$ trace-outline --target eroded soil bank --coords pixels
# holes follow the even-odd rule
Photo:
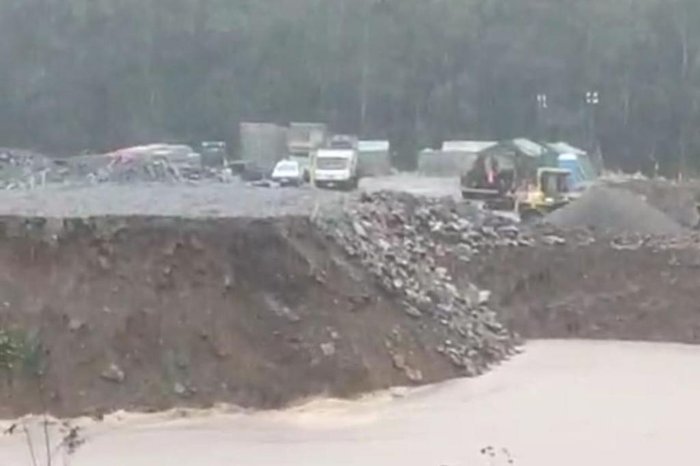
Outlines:
[[[116,410],[149,411],[179,406],[206,407],[221,402],[255,408],[279,408],[313,396],[349,397],[398,385],[420,385],[483,372],[512,354],[516,332],[526,338],[597,338],[698,343],[700,339],[697,276],[700,259],[699,238],[605,238],[579,232],[524,232],[500,219],[479,218],[453,202],[430,201],[381,194],[365,197],[345,221],[320,224],[306,216],[263,218],[96,217],[85,219],[0,217],[0,329],[15,345],[13,367],[0,369],[0,416],[7,418],[48,411],[59,416],[100,415]]]
[[[465,276],[472,277],[481,286],[491,290],[502,320],[525,338],[580,338],[663,342],[700,343],[700,288],[698,282],[700,255],[697,238],[675,239],[633,239],[622,245],[619,239],[589,237],[582,241],[569,239],[565,244],[534,248],[502,249],[477,257],[470,265],[458,267]]]
[[[162,218],[31,219],[12,217],[0,220],[0,325],[22,344],[20,361],[12,371],[4,371],[0,392],[0,415],[8,417],[46,409],[58,415],[98,414],[118,409],[153,410],[179,405],[207,406],[218,401],[259,408],[277,407],[312,395],[347,396],[391,386],[438,381],[457,375],[460,371],[434,350],[443,338],[400,310],[397,302],[315,230],[308,218],[190,220]]]

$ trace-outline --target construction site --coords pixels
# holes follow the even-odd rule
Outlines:
[[[562,411],[550,403],[580,403],[598,388],[592,388],[598,369],[606,371],[609,390],[594,396],[602,422],[618,407],[635,410],[618,390],[643,403],[649,395],[669,402],[674,387],[659,395],[644,394],[647,384],[628,380],[613,381],[634,368],[636,376],[670,370],[673,350],[683,353],[687,372],[700,358],[693,346],[659,346],[656,353],[639,342],[693,345],[700,343],[697,268],[700,267],[700,236],[696,233],[700,184],[604,174],[556,208],[542,212],[536,223],[464,198],[464,179],[405,173],[361,178],[357,190],[323,190],[306,185],[280,188],[275,182],[247,181],[229,169],[187,170],[170,159],[130,159],[126,166],[87,157],[66,163],[9,151],[5,190],[0,192],[0,424],[8,435],[0,438],[0,451],[7,452],[10,465],[28,464],[25,433],[54,432],[55,441],[63,424],[56,419],[73,419],[85,442],[73,455],[71,464],[170,464],[184,454],[200,464],[321,464],[326,446],[335,464],[379,464],[378,457],[388,455],[388,464],[591,464],[612,451],[607,442],[573,459],[556,450],[535,450],[494,419],[505,417],[508,426],[518,418],[538,419],[543,430],[578,422],[595,425],[581,413],[554,420]],[[386,422],[413,411],[436,410],[433,418],[401,421],[405,425],[436,425],[431,432],[450,431],[401,453],[385,447],[424,435]],[[212,457],[193,446],[189,453],[175,449],[163,459],[145,453],[160,442],[191,443],[209,449],[209,431],[231,436],[232,448]],[[545,399],[528,401],[531,411],[490,404],[488,394],[504,390],[519,396],[534,390]],[[491,408],[473,420],[452,418],[447,414],[457,406]],[[543,383],[555,376],[570,381],[556,402]],[[343,452],[343,441],[369,442],[371,449],[356,457]],[[571,429],[563,442],[599,439],[582,427]],[[439,444],[461,442],[461,433],[475,431],[471,439],[460,448],[442,450]],[[652,413],[629,418],[641,427],[660,422]],[[684,391],[700,388],[698,378],[683,380]],[[295,451],[281,463],[269,452]],[[450,403],[431,404],[432,396],[452,396]],[[645,455],[636,464],[655,464],[659,456]],[[579,393],[572,386],[592,384],[589,393]],[[548,403],[552,413],[536,410],[535,403]],[[660,450],[674,443],[661,434]]]
[[[700,0],[0,0],[0,466],[647,466],[696,464],[700,343]]]

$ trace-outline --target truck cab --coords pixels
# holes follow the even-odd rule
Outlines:
[[[358,154],[356,149],[352,148],[343,149],[335,148],[319,149],[314,157],[313,170],[313,179],[316,186],[326,188],[356,189],[359,181],[357,168],[358,160]]]
[[[566,169],[545,167],[538,169],[536,181],[534,185],[530,185],[525,189],[516,194],[517,202],[517,210],[522,220],[526,221],[542,217],[568,204],[572,199],[569,187],[569,181],[571,177],[571,172]]]

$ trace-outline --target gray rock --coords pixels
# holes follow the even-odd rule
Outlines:
[[[325,357],[330,357],[336,354],[336,347],[334,342],[328,342],[330,343],[325,343],[321,345],[321,350]]]
[[[367,237],[367,233],[364,227],[358,221],[354,221],[356,222],[353,222],[353,226],[355,233],[359,236],[363,238]]]
[[[86,323],[84,321],[77,319],[74,318],[69,321],[68,327],[71,332],[77,332],[86,327]]]
[[[279,301],[274,297],[270,295],[266,295],[264,298],[266,305],[272,310],[274,314],[289,321],[289,322],[296,323],[301,321],[301,317],[293,311],[288,307]],[[317,275],[315,280],[319,281],[319,277]]]
[[[186,386],[180,382],[176,382],[174,385],[173,390],[175,394],[182,397],[186,396],[189,392]]]
[[[486,290],[482,290],[479,292],[478,303],[481,305],[487,304],[490,301],[491,297],[491,291]]]
[[[104,271],[106,271],[110,270],[112,266],[110,261],[109,258],[103,255],[99,255],[101,256],[98,256],[98,260],[99,268]]]
[[[412,382],[417,383],[422,382],[424,377],[421,371],[417,369],[411,367],[407,362],[405,356],[399,353],[393,353],[392,356],[392,360],[395,367],[399,370],[403,371],[408,379]]]
[[[124,382],[126,376],[123,370],[116,364],[112,363],[108,368],[101,373],[100,377],[105,380],[111,382],[120,384]]]
[[[548,236],[543,236],[541,239],[542,243],[546,245],[553,246],[565,245],[566,243],[566,239],[562,237],[554,235],[546,235]]]
[[[419,318],[423,317],[423,313],[413,306],[409,305],[404,306],[404,308],[406,314],[414,318]]]

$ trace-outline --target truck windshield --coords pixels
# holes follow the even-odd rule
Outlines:
[[[298,163],[293,161],[288,162],[279,162],[275,169],[275,172],[288,174],[289,173],[299,173],[299,167]]]
[[[349,163],[349,159],[342,157],[325,157],[317,159],[317,168],[324,170],[342,170],[347,168]]]

